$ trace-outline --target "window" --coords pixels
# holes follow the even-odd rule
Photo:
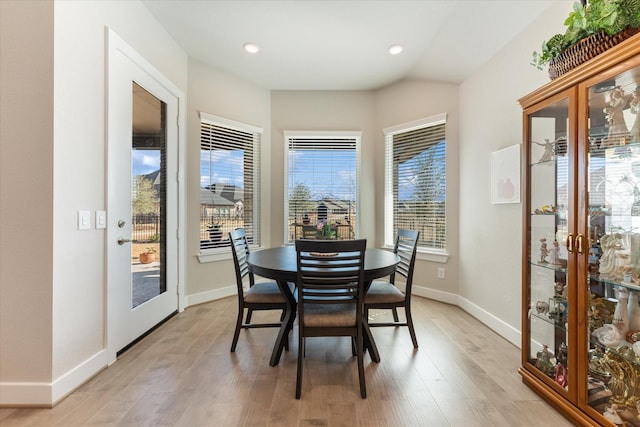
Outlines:
[[[385,129],[386,148],[385,161],[385,244],[392,245],[398,228],[414,229],[420,231],[419,250],[442,252],[446,249],[446,223],[445,218],[446,208],[446,140],[445,136],[446,114],[437,116]]]
[[[338,239],[352,239],[356,237],[358,184],[360,157],[360,132],[287,132],[285,134],[286,154],[287,158],[285,210],[286,212],[285,241],[290,243],[301,238]]]
[[[201,112],[200,184],[200,250],[204,251],[229,246],[228,233],[235,228],[245,227],[250,244],[260,245],[259,176],[259,145],[262,129],[249,125],[210,115]]]

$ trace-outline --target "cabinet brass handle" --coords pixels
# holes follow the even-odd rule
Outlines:
[[[573,253],[574,249],[573,244],[573,237],[572,233],[569,233],[566,239],[566,240],[565,244],[569,253]]]
[[[577,253],[582,254],[583,254],[583,241],[584,237],[582,234],[578,234],[576,238],[576,249]]]

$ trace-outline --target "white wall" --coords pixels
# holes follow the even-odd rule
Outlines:
[[[77,231],[77,210],[93,211],[106,209],[105,60],[106,26],[110,27],[176,85],[186,92],[187,70],[186,55],[140,2],[99,1],[95,2],[40,2],[2,1],[3,74],[3,154],[7,135],[6,146],[15,151],[11,167],[4,168],[4,162],[10,160],[3,155],[2,184],[12,184],[7,214],[16,222],[6,224],[4,190],[3,186],[2,293],[1,324],[9,326],[0,338],[0,393],[3,404],[19,403],[48,404],[56,401],[105,366],[106,324],[105,232],[92,227],[89,231]],[[7,83],[21,89],[20,97],[10,109],[21,114],[13,125],[7,125],[5,113],[4,71],[8,71]],[[19,256],[27,243],[41,256],[40,260],[15,259],[15,264],[5,270],[5,253],[12,249]],[[25,233],[5,240],[4,230],[5,224]],[[5,40],[9,49],[16,49],[15,61],[6,61],[4,44]]]
[[[270,225],[272,236],[271,243],[275,246],[284,244],[284,169],[285,155],[284,130],[336,131],[361,131],[361,168],[359,202],[359,237],[368,239],[369,244],[378,244],[375,223],[375,213],[376,197],[380,196],[376,191],[373,165],[377,154],[376,135],[374,124],[374,99],[373,92],[367,91],[273,91],[271,109],[272,119],[272,133],[271,174],[272,192],[271,221]]]
[[[564,31],[563,21],[572,9],[572,1],[559,1],[510,42],[500,53],[460,86],[460,231],[460,305],[514,343],[520,346],[521,311],[522,213],[520,204],[491,205],[490,200],[490,153],[522,142],[522,110],[516,100],[549,81],[546,71],[541,71],[530,65],[531,53],[554,34]]]
[[[102,360],[92,360],[105,346],[105,230],[96,230],[92,220],[92,230],[81,232],[77,230],[77,210],[82,209],[93,211],[106,209],[105,134],[105,88],[106,76],[105,53],[105,27],[110,27],[179,88],[186,91],[187,71],[187,56],[140,2],[71,2],[61,1],[55,3],[54,42],[54,211],[53,348],[52,376],[54,383],[84,362],[90,371],[94,363],[100,364]]]
[[[200,197],[199,185],[200,175],[200,111],[262,128],[264,132],[261,139],[263,168],[262,173],[261,209],[262,213],[263,246],[270,246],[272,236],[270,232],[271,186],[271,158],[270,91],[257,87],[238,78],[212,68],[198,61],[190,60],[188,73],[189,87],[187,98],[187,132],[188,136],[187,159],[187,227],[186,294],[190,305],[234,294],[236,293],[235,274],[230,252],[223,261],[203,263],[199,263],[197,256],[200,243],[199,233]]]
[[[53,3],[0,1],[0,273],[0,383],[51,381],[52,318],[53,230],[51,215],[53,204]]]
[[[445,263],[423,260],[419,253],[414,272],[414,293],[455,304],[458,291],[459,250],[458,245],[459,213],[459,134],[459,104],[458,85],[425,81],[409,80],[395,83],[376,92],[375,102],[376,114],[376,192],[379,196],[376,202],[375,212],[381,213],[376,218],[376,229],[381,240],[384,227],[384,201],[383,197],[384,187],[384,156],[385,146],[383,129],[389,127],[444,113],[447,114],[446,134],[447,142],[446,154],[447,162],[446,178],[447,182],[446,208],[447,214],[446,248],[450,256]],[[437,267],[445,267],[445,279],[437,279]]]
[[[106,144],[105,89],[106,75],[105,54],[106,26],[113,30],[179,88],[186,92],[187,72],[187,56],[140,2],[61,2],[55,2],[54,50],[55,54],[54,155],[54,224],[53,335],[53,360],[52,375],[54,383],[86,362],[88,371],[102,360],[91,360],[105,348],[105,230],[76,231],[77,209],[94,211],[107,209],[105,160]]]

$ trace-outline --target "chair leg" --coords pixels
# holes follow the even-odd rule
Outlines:
[[[394,307],[392,309],[393,318],[396,323],[400,322],[399,321],[399,319],[397,309],[398,308]]]
[[[285,351],[289,351],[289,335],[291,331],[291,330],[288,325],[287,328],[287,330],[285,334],[284,340],[284,347]],[[284,315],[284,310],[283,313]],[[282,320],[281,321],[282,323]]]
[[[243,316],[244,308],[240,307],[238,310],[238,314],[236,324],[235,330],[230,351],[235,352],[236,347],[240,332],[242,325],[242,320]]]
[[[407,321],[407,325],[410,333],[414,348],[416,349],[418,348],[418,344],[416,336],[412,319],[411,311],[410,306],[406,306],[405,309],[405,313]]]
[[[358,353],[357,344],[357,340],[355,337],[351,337],[352,356],[356,357]]]
[[[364,369],[364,342],[363,338],[362,329],[360,327],[356,337],[357,347],[357,357],[358,371],[360,390],[361,398],[366,398],[366,389]]]
[[[246,324],[250,324],[251,323],[251,319],[253,311],[253,310],[249,308],[247,311],[247,314],[245,322]]]
[[[301,395],[301,390],[303,370],[303,359],[304,339],[302,336],[302,331],[299,330],[298,356],[297,365],[296,391],[295,395],[296,399],[300,399]]]

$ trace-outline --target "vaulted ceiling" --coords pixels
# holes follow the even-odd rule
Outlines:
[[[331,0],[316,1],[300,0],[283,1],[273,0],[242,1],[142,0],[149,10],[191,57],[268,89],[277,90],[361,90],[376,89],[405,78],[420,78],[445,82],[460,83],[485,63],[554,2],[539,0],[421,0],[403,1]],[[247,42],[257,44],[261,51],[250,55],[242,47]],[[398,55],[390,55],[387,48],[398,43],[405,49]]]

